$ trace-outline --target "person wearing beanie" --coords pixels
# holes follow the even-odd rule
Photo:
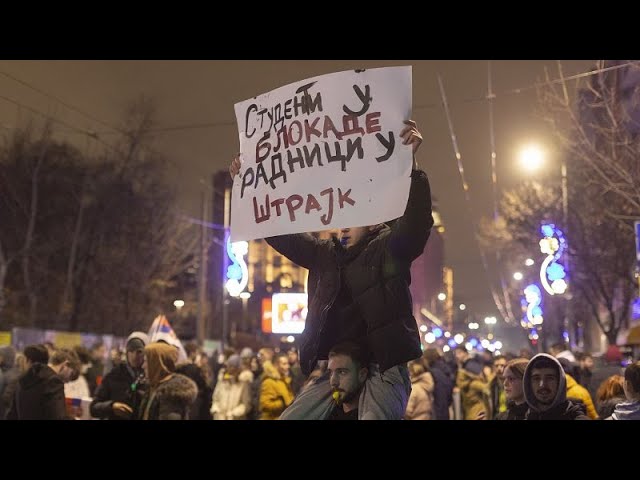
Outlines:
[[[140,411],[142,420],[188,420],[190,416],[190,409],[197,396],[198,391],[196,383],[184,375],[176,373],[176,363],[178,359],[178,351],[174,346],[161,342],[155,342],[146,346],[144,350],[145,359],[144,364],[145,373],[149,384],[149,388],[142,402]]]
[[[127,337],[126,348],[126,362],[116,365],[104,378],[96,390],[94,398],[90,405],[90,412],[93,417],[111,420],[125,420],[138,418],[140,405],[147,386],[143,370],[144,356],[144,349],[148,342],[148,336],[143,332],[134,332]]]
[[[524,420],[591,420],[585,413],[583,406],[578,406],[566,398],[566,378],[562,366],[555,357],[542,353],[532,357],[525,370],[523,380],[524,396],[529,408]]]

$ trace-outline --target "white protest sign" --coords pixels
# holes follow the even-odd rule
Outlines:
[[[235,105],[239,133],[242,168],[234,181],[231,206],[231,237],[233,241],[248,240],[284,234],[319,231],[328,229],[372,225],[402,216],[408,199],[412,161],[411,145],[403,145],[400,133],[405,126],[403,122],[411,117],[411,66],[340,72],[316,77],[284,86]]]

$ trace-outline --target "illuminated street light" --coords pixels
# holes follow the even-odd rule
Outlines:
[[[439,293],[437,297],[439,299],[437,300],[443,301],[447,298],[446,294],[441,292],[442,293]]]
[[[485,317],[484,322],[487,325],[495,325],[497,322],[497,320],[495,316],[490,316],[492,317]]]
[[[185,304],[186,303],[182,300],[178,300],[180,299],[173,301],[173,304],[176,308],[179,311]]]
[[[464,311],[466,309],[466,305],[463,303],[459,305],[459,309],[462,311]]]
[[[520,272],[516,272],[513,274],[513,278],[517,281],[519,281],[523,279],[523,274]]]
[[[542,150],[539,146],[535,145],[528,145],[521,151],[519,157],[521,165],[527,170],[532,172],[538,169],[543,164],[544,160],[544,154]]]
[[[533,259],[529,258],[528,257],[525,261],[525,265],[527,266],[531,266],[535,263]]]

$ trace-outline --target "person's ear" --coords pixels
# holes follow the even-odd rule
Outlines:
[[[368,369],[367,367],[363,367],[359,369],[358,379],[360,383],[362,383],[367,379],[368,375]]]

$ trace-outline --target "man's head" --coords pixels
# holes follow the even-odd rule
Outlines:
[[[278,372],[281,378],[285,378],[289,376],[290,372],[290,365],[287,353],[281,351],[276,354],[273,359],[273,365]]]
[[[287,353],[290,365],[293,366],[298,364],[299,362],[298,353],[297,349],[293,348],[290,348]]]
[[[143,332],[134,332],[129,335],[126,344],[126,355],[128,364],[135,369],[141,369],[144,362],[144,348],[149,342],[148,335]]]
[[[463,345],[459,345],[454,349],[455,357],[456,361],[459,365],[463,363],[469,358],[469,354],[465,346]]]
[[[493,370],[496,376],[502,384],[504,376],[504,371],[507,364],[507,360],[505,356],[499,355],[493,358]]]
[[[337,238],[343,246],[345,248],[350,248],[357,244],[368,236],[370,233],[380,229],[383,225],[381,224],[369,226],[344,228],[339,231]]]
[[[566,348],[565,344],[561,343],[554,343],[549,349],[550,354],[554,356],[555,358],[560,353],[566,350]]]
[[[91,355],[93,360],[96,361],[102,361],[105,357],[106,353],[106,349],[105,345],[101,342],[97,342],[92,346],[91,351]]]
[[[624,374],[625,381],[624,382],[624,390],[627,400],[632,401],[636,401],[640,400],[640,362],[637,362],[626,367]]]
[[[329,353],[328,370],[330,373],[330,385],[339,404],[351,403],[357,400],[368,376],[368,354],[364,348],[353,342],[344,342],[333,347]]]
[[[49,360],[49,352],[47,348],[44,344],[34,344],[26,346],[23,352],[26,359],[27,364],[27,368],[36,363],[47,364]]]
[[[49,360],[49,365],[58,375],[63,381],[65,383],[72,381],[77,379],[80,373],[81,363],[77,355],[73,350],[63,349],[59,349],[54,352]]]
[[[524,378],[524,384],[525,398],[530,407],[539,411],[545,411],[566,400],[566,380],[564,372],[558,360],[547,354],[538,354],[531,359],[525,371]]]
[[[580,358],[579,360],[580,368],[586,371],[592,371],[594,366],[594,361],[592,355],[589,353],[585,352]]]

